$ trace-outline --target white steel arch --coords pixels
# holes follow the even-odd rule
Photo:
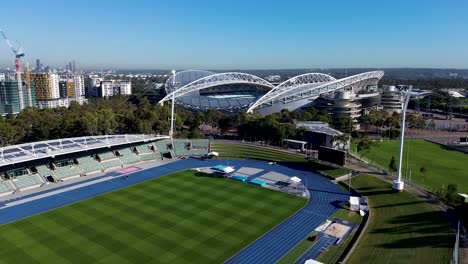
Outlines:
[[[244,73],[232,72],[222,73],[210,75],[199,79],[192,82],[166,95],[163,99],[159,101],[159,105],[163,103],[171,98],[173,93],[175,98],[179,97],[188,93],[219,85],[234,84],[247,84],[258,85],[270,88],[274,88],[274,85],[263,79],[257,76],[249,74]]]
[[[198,79],[194,79],[182,84],[177,81],[178,77],[184,75],[189,74],[189,77],[191,74],[196,75],[205,75],[198,78],[202,78],[216,73],[215,72],[203,70],[199,70],[189,69],[190,70],[185,70],[177,72],[176,73],[175,75],[176,79],[176,83],[175,88],[171,86],[173,86],[174,75],[170,75],[170,76],[166,81],[165,85],[166,91],[166,93],[171,93],[173,90],[183,86],[193,81],[197,80]]]
[[[252,112],[252,110],[265,103],[270,102],[274,100],[283,95],[290,95],[290,93],[299,88],[308,88],[304,86],[310,86],[310,88],[322,83],[330,82],[336,80],[335,78],[329,75],[321,73],[308,73],[299,75],[289,79],[278,85],[263,96],[248,108],[247,112]]]
[[[349,87],[355,92],[368,85],[376,84],[384,75],[384,71],[373,71],[371,72],[367,72],[336,80],[335,78],[327,75],[323,76],[324,74],[314,83],[301,83],[301,80],[292,80],[303,75],[301,75],[293,78],[279,85],[268,93],[263,96],[248,108],[247,113],[251,113],[255,109],[260,107],[263,105],[267,105],[273,103],[273,101],[281,100],[283,101],[295,99],[296,96],[301,98],[308,97],[315,97],[321,94],[332,92]],[[318,78],[318,73],[312,73],[309,75],[317,75],[316,78]],[[328,76],[330,81],[325,80]]]

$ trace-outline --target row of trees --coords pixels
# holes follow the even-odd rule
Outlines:
[[[0,117],[0,142],[1,146],[52,139],[93,135],[134,133],[157,134],[168,134],[170,114],[168,106],[153,105],[143,96],[135,96],[129,97],[115,96],[108,99],[94,99],[88,104],[82,105],[72,102],[69,108],[57,108],[40,110],[36,108],[27,108],[16,116]],[[210,110],[203,113],[195,113],[187,111],[177,107],[175,127],[177,137],[199,138],[202,134],[199,128],[205,125],[212,128],[209,134],[224,134],[229,130],[237,127],[239,138],[247,140],[261,140],[280,145],[282,138],[295,138],[300,137],[302,132],[297,129],[292,120],[331,122],[331,118],[326,111],[317,111],[313,109],[304,113],[284,111],[267,116],[248,115],[243,113],[235,114],[224,114],[218,111]]]
[[[10,116],[5,119],[0,119],[0,142],[2,146],[26,142],[30,142],[50,139],[91,135],[138,133],[167,133],[169,113],[167,107],[152,105],[144,98],[114,96],[110,99],[98,99],[89,104],[82,105],[72,102],[69,108],[57,108],[40,110],[36,108],[28,108],[19,113],[17,116]]]
[[[368,114],[361,116],[361,124],[366,127],[383,137],[397,138],[400,134],[401,122],[401,114],[395,112],[391,113],[383,110],[371,110]],[[421,129],[425,128],[426,122],[422,116],[414,114],[408,113],[406,117],[406,126],[412,129]]]

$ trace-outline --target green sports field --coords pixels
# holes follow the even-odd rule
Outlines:
[[[230,180],[212,177],[192,171],[184,171],[139,184],[9,224],[0,226],[0,263],[114,263],[181,263],[185,262],[208,263],[221,263],[278,224],[305,205],[306,199]]]
[[[463,153],[458,151],[449,149],[443,146],[425,141],[421,139],[412,139],[410,140],[405,140],[405,148],[403,161],[403,175],[406,171],[406,161],[407,145],[410,149],[409,156],[409,169],[411,172],[411,180],[417,183],[426,185],[434,191],[441,190],[443,186],[453,183],[458,184],[458,190],[462,192],[468,192],[468,171],[467,167],[468,161],[468,154]],[[368,160],[378,164],[387,170],[392,156],[398,159],[399,140],[386,141],[378,142],[376,146],[371,149],[371,152],[363,157]],[[420,173],[420,168],[423,166],[427,169],[424,178]],[[353,144],[353,150],[356,150],[356,144]]]
[[[363,195],[368,197],[370,209],[370,216],[367,229],[361,234],[361,238],[347,263],[351,264],[358,263],[449,263],[453,249],[455,238],[454,234],[450,229],[446,218],[427,203],[416,196],[407,192],[395,193],[391,192],[391,184],[369,175],[362,175],[352,179],[352,186]]]
[[[211,150],[220,153],[220,157],[228,159],[235,158],[243,158],[258,159],[274,161],[303,162],[307,161],[306,160],[303,155],[296,154],[265,148],[240,144],[226,143],[211,143]]]

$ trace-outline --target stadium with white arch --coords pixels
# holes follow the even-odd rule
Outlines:
[[[286,109],[291,111],[304,109],[310,107],[315,99],[321,95],[342,91],[350,91],[356,93],[365,88],[377,84],[384,75],[384,71],[374,71],[366,72],[340,79],[335,78],[327,74],[319,73],[307,73],[293,77],[279,84],[275,85],[260,77],[251,74],[236,72],[216,73],[208,71],[189,70],[174,73],[166,82],[166,96],[158,102],[161,104],[174,98],[175,103],[196,111],[205,111],[209,109],[213,109],[225,112],[243,112],[265,114],[270,114]]]

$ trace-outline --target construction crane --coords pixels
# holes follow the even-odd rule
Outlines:
[[[25,53],[22,51],[22,47],[16,48],[13,46],[3,30],[0,28],[0,33],[4,39],[6,43],[15,55],[15,72],[18,85],[18,91],[19,103],[20,111],[25,108],[23,90],[22,84],[21,61],[22,58],[26,66],[25,70],[26,83],[29,100],[28,105],[32,107],[32,102],[30,84],[30,80],[29,67],[27,62],[24,57],[25,57]]]

